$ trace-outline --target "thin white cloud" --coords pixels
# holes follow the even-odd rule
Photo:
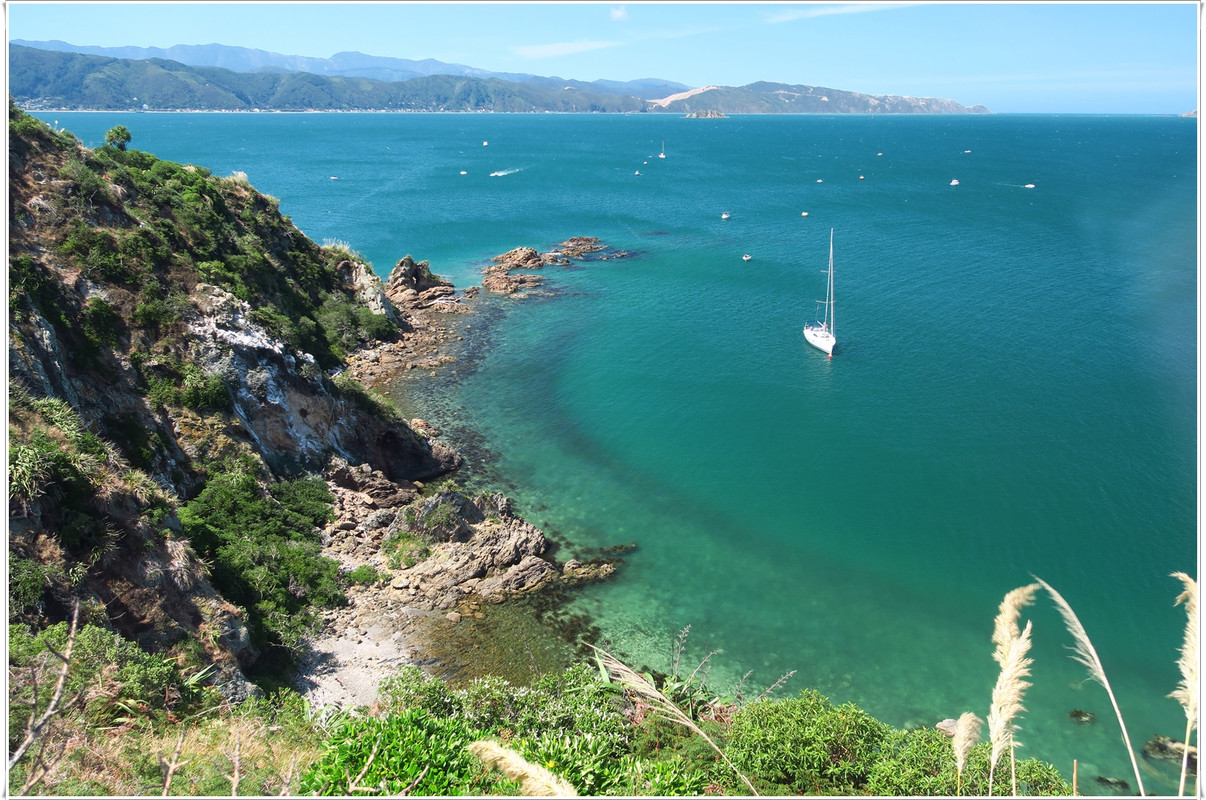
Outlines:
[[[626,7],[622,5],[610,8],[610,17],[612,21],[626,21],[628,18],[628,12]]]
[[[543,59],[571,55],[619,46],[624,43],[617,41],[579,41],[529,45],[518,45],[511,48],[513,52],[524,58],[531,59]]]
[[[891,10],[925,4],[870,3],[864,4],[818,5],[803,7],[796,7],[768,14],[764,20],[769,24],[777,24],[804,19],[808,19],[834,15],[864,13]]]

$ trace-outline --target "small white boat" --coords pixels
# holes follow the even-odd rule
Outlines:
[[[747,253],[742,256],[743,261],[749,261],[753,258],[752,257],[751,255]]]
[[[959,185],[959,181],[957,179],[953,179],[950,183],[951,186],[957,186]]]
[[[466,175],[468,174],[467,171],[463,170],[458,174],[462,175]]]
[[[721,218],[722,220],[726,220],[730,219],[731,214],[727,211],[726,211],[722,213]]]
[[[664,140],[662,143],[662,148],[658,156],[661,160],[662,159],[666,158],[665,151]]]
[[[1024,188],[1031,189],[1035,188],[1035,184],[1031,183],[1024,185],[1023,189]]]
[[[823,318],[804,327],[803,333],[808,343],[825,353],[831,358],[836,341],[834,334],[834,317],[833,308],[834,302],[833,253],[833,229],[831,229],[830,250],[827,287],[827,296],[825,301],[817,301],[819,307],[822,303],[825,307]]]
[[[809,216],[809,212],[805,211],[800,213],[802,217],[807,217]]]
[[[639,176],[641,174],[639,170],[636,170],[635,173],[635,175]]]

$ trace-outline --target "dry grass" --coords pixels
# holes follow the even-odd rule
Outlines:
[[[1030,634],[1033,625],[1029,621],[1019,635],[1009,644],[996,685],[992,694],[992,702],[987,721],[991,746],[989,785],[989,794],[991,795],[995,767],[1005,749],[1009,748],[1012,762],[1014,749],[1017,745],[1014,736],[1016,728],[1013,722],[1018,713],[1025,710],[1021,703],[1024,691],[1032,685],[1024,679],[1030,675],[1029,667],[1034,662],[1026,656],[1031,646]],[[1016,796],[1016,773],[1012,777],[1013,792]]]
[[[1004,666],[1010,644],[1020,636],[1018,624],[1022,608],[1033,605],[1035,595],[1040,588],[1039,584],[1035,583],[1012,590],[1006,594],[999,607],[999,611],[994,623],[994,631],[992,640],[995,645],[994,658],[1000,666]]]
[[[1036,578],[1052,598],[1074,641],[1072,658],[1088,668],[1089,678],[1101,684],[1105,689],[1114,709],[1131,762],[1140,795],[1145,795],[1141,776],[1125,724],[1113,692],[1099,657],[1081,622],[1067,601],[1052,587],[1042,579]]]
[[[958,792],[962,795],[962,776],[966,763],[967,758],[974,744],[979,740],[981,720],[972,712],[964,712],[959,718],[956,723],[952,744],[956,760]]]
[[[487,767],[496,767],[510,779],[520,782],[524,796],[559,797],[577,797],[577,792],[573,787],[541,765],[530,763],[518,753],[491,740],[482,740],[469,745],[467,749],[480,759]]]
[[[43,778],[43,786],[55,793],[59,787],[86,786],[89,792],[115,796],[178,795],[231,795],[234,788],[242,795],[287,795],[297,793],[298,765],[309,765],[321,758],[321,747],[279,733],[261,719],[224,716],[219,719],[150,730],[133,723],[106,729],[81,730],[79,724],[67,745],[69,757],[60,760]]]
[[[993,703],[988,720],[993,748],[990,770],[990,792],[992,771],[1005,747],[1009,747],[1012,779],[1016,795],[1016,762],[1014,748],[1012,717],[1024,709],[1020,704],[1021,693],[1031,685],[1019,679],[1028,674],[1029,659],[1024,658],[1029,646],[1029,622],[1026,629],[1026,644],[1019,655],[1017,643],[1024,637],[1018,626],[1022,608],[1033,605],[1035,595],[1040,587],[1036,582],[1013,590],[1006,594],[1001,603],[995,620],[992,640],[995,645],[993,657],[1001,668],[1001,674],[993,694]]]
[[[708,744],[745,784],[752,794],[759,795],[752,784],[731,762],[720,747],[684,712],[660,692],[646,679],[610,654],[594,645],[590,645],[600,659],[600,663],[621,683],[640,698],[649,703],[653,710],[665,718],[687,728],[698,735]]]
[[[1187,621],[1180,657],[1177,663],[1183,678],[1176,690],[1169,695],[1183,706],[1187,719],[1182,766],[1178,795],[1184,795],[1187,775],[1190,738],[1196,726],[1199,707],[1199,647],[1198,586],[1196,581],[1185,573],[1175,572],[1171,576],[1183,582],[1184,590],[1176,599],[1176,605],[1185,604]]]

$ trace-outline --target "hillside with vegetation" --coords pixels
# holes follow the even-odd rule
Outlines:
[[[365,348],[406,341],[422,323],[416,309],[453,291],[422,263],[404,256],[384,284],[347,245],[312,243],[241,175],[222,177],[130,148],[137,132],[118,125],[94,151],[9,104],[9,793],[56,795],[514,795],[523,793],[692,796],[704,794],[1067,795],[1073,788],[1047,763],[1014,757],[1013,724],[1026,684],[1030,627],[1018,624],[1038,585],[1007,596],[993,638],[1003,663],[1002,682],[984,704],[990,735],[983,741],[976,715],[911,730],[894,729],[859,708],[786,683],[720,695],[707,685],[708,661],[688,661],[688,629],[679,633],[668,674],[634,669],[587,641],[575,666],[516,682],[486,674],[456,686],[408,664],[381,683],[375,703],[354,708],[315,705],[285,684],[284,673],[358,582],[389,582],[396,572],[437,578],[430,565],[455,549],[512,523],[505,498],[465,498],[451,482],[460,459],[343,371]],[[328,548],[332,520],[348,497],[376,517],[392,502],[383,569],[347,571]],[[472,585],[500,588],[523,565],[553,567],[531,554],[472,577]],[[1196,583],[1185,577],[1184,601],[1196,632]],[[1179,696],[1192,720],[1197,707],[1188,676]]]
[[[666,102],[683,87],[661,82],[629,84],[605,81],[584,82],[534,76],[484,77],[468,74],[432,74],[389,81],[367,76],[381,74],[375,67],[347,68],[334,75],[274,69],[240,72],[218,67],[191,66],[160,58],[130,59],[9,45],[9,92],[24,110],[364,111],[425,112],[693,113],[705,109],[721,114],[778,113],[987,113],[983,106],[967,108],[953,100],[869,95],[820,87],[757,83],[742,87],[711,87],[687,99]],[[664,90],[663,100],[651,96],[654,86]]]

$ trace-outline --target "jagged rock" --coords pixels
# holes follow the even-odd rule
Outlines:
[[[556,568],[550,563],[534,555],[528,555],[501,574],[485,578],[477,587],[477,593],[490,600],[497,601],[507,594],[513,594],[538,587],[556,575]]]
[[[408,309],[429,305],[440,298],[451,297],[455,292],[453,285],[430,272],[428,261],[416,262],[409,254],[398,261],[385,282],[383,295],[391,301]]]
[[[337,265],[336,272],[345,289],[354,293],[358,301],[372,312],[383,315],[395,324],[401,324],[403,320],[388,298],[385,288],[380,280],[368,265],[357,259],[345,259]]]
[[[384,509],[396,508],[406,504],[418,496],[418,489],[413,483],[404,479],[395,481],[389,479],[382,473],[369,467],[368,472],[350,466],[346,460],[334,457],[329,464],[324,474],[327,480],[342,488],[371,498],[377,507]]]
[[[605,561],[595,561],[583,563],[572,560],[563,566],[561,577],[564,584],[568,586],[574,586],[606,580],[615,574],[615,564]]]

